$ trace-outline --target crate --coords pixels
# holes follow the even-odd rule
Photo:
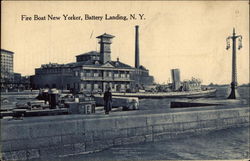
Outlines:
[[[88,114],[95,113],[95,104],[93,104],[90,102],[82,102],[78,104],[79,113],[82,114]]]
[[[67,108],[69,109],[69,114],[90,114],[95,113],[95,104],[93,102],[89,102],[90,101],[86,102],[79,102],[81,103],[73,102],[69,102],[65,103]]]

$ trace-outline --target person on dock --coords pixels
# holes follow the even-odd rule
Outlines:
[[[109,110],[110,112],[112,108],[112,93],[110,91],[111,89],[110,86],[104,94],[104,98],[103,96],[104,102],[104,106],[105,114],[109,114]]]

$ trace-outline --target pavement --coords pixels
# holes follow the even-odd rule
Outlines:
[[[192,103],[196,102],[214,104],[216,105],[207,106],[196,107],[178,108],[170,108],[170,105],[168,105],[162,106],[161,104],[153,105],[152,104],[152,108],[143,109],[128,111],[122,111],[122,108],[113,108],[111,112],[107,115],[105,115],[103,106],[96,107],[96,113],[92,114],[78,115],[71,115],[45,116],[39,116],[39,119],[34,119],[38,117],[32,118],[35,120],[43,120],[42,118],[49,118],[53,117],[53,119],[57,119],[55,118],[61,119],[65,118],[70,119],[79,118],[98,118],[107,117],[128,116],[132,115],[151,114],[169,113],[178,112],[188,112],[195,111],[208,110],[225,109],[243,107],[249,107],[245,100],[240,99],[238,100],[221,99],[211,98],[202,98],[198,99],[175,99],[174,101],[188,102],[192,102]],[[12,104],[4,105],[0,108],[8,108],[15,107],[13,103],[15,102],[11,101],[9,102]],[[27,94],[31,97],[33,97],[29,95],[35,95],[33,94],[37,92],[33,92],[32,94]],[[29,119],[33,119],[30,117],[28,118],[23,118],[23,120]],[[9,95],[6,97],[13,98],[13,96]],[[27,92],[23,92],[22,94],[26,93],[26,94],[30,92],[28,90]],[[20,97],[20,95],[16,95],[16,97]],[[170,98],[168,101],[171,102]],[[145,100],[139,100],[141,101],[139,102],[143,101]],[[221,105],[217,105],[218,103]]]

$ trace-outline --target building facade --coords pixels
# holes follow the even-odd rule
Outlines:
[[[100,48],[100,52],[94,51],[87,52],[76,56],[76,62],[65,64],[60,64],[52,63],[43,65],[39,68],[35,69],[35,74],[31,80],[32,87],[35,89],[44,88],[54,88],[71,90],[85,92],[102,92],[109,88],[114,92],[118,92],[133,91],[134,88],[142,85],[140,84],[149,84],[153,82],[153,77],[149,75],[149,71],[144,67],[139,65],[139,61],[137,61],[136,67],[133,67],[124,63],[119,60],[119,58],[115,61],[111,61],[111,48],[112,40],[115,36],[105,33],[95,38],[99,39]],[[137,58],[140,57],[138,53]],[[138,52],[139,48],[135,51]]]
[[[73,64],[64,64],[50,63],[48,64],[44,64],[39,68],[35,69],[35,75],[31,77],[31,86],[33,89],[48,88],[66,89],[70,90],[69,89],[73,88],[72,82],[76,82],[74,80],[73,66]]]
[[[84,92],[89,91],[94,92],[105,91],[108,87],[113,91],[121,92],[129,89],[132,81],[131,74],[134,70],[130,65],[120,62],[118,58],[115,62],[111,60],[111,40],[114,36],[105,33],[104,35],[98,36],[100,47],[100,52],[93,51],[76,56],[76,62],[67,64],[49,64],[43,65],[39,68],[35,70],[35,75],[32,79],[33,88],[55,88],[80,91]]]
[[[13,62],[14,52],[3,49],[1,49],[1,87],[11,86],[12,83],[14,78],[13,67]]]
[[[137,88],[137,87],[141,89],[144,89],[145,86],[149,86],[153,84],[154,80],[153,76],[150,76],[149,74],[149,70],[147,69],[143,66],[139,66],[139,68],[135,68],[133,72],[132,71],[132,76],[131,76],[133,80],[132,85],[132,86]]]

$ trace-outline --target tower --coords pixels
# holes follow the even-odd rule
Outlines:
[[[137,24],[135,27],[135,68],[139,69],[138,68],[140,67],[139,56],[139,27]]]
[[[112,35],[111,35],[104,33],[104,34],[97,37],[95,37],[101,40],[99,40],[100,48],[100,59],[102,64],[103,62],[103,64],[109,61],[111,61],[111,48],[110,46],[112,43],[111,39],[115,37]]]

